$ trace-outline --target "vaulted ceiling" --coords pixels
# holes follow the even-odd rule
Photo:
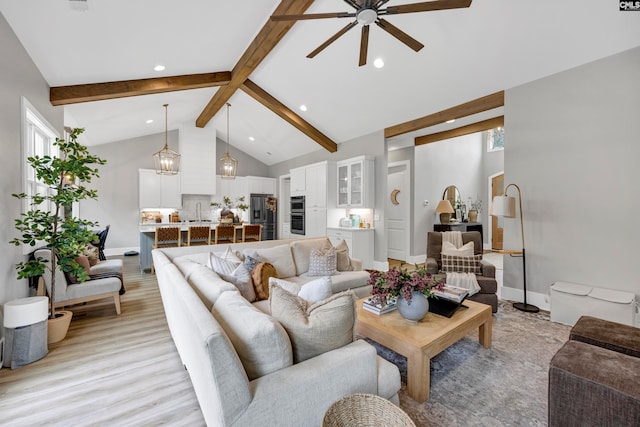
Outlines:
[[[338,144],[346,140],[415,119],[640,45],[640,13],[618,11],[618,2],[595,0],[534,1],[474,0],[469,8],[384,17],[426,46],[416,53],[374,25],[370,30],[367,66],[358,67],[360,31],[351,30],[311,60],[305,57],[350,20],[330,19],[296,22],[266,55],[250,56],[270,22],[269,16],[283,8],[292,14],[310,4],[305,13],[352,11],[342,0],[191,0],[183,2],[164,0],[88,0],[88,12],[72,11],[68,0],[0,0],[0,10],[51,87],[203,74],[217,86],[64,105],[66,125],[86,127],[85,144],[94,145],[164,132],[164,104],[169,103],[169,129],[174,129],[185,122],[215,127],[221,139],[226,139],[226,109],[218,109],[228,99],[231,106],[231,144],[270,165],[323,148],[319,135]],[[427,132],[440,131],[456,125],[438,124]],[[373,66],[374,58],[383,58],[385,66],[379,69]],[[388,6],[406,4],[407,0],[390,0]],[[269,35],[276,38],[285,30],[280,27]],[[152,70],[158,63],[167,66],[162,72]],[[419,132],[394,137],[398,139],[417,136]],[[308,107],[306,112],[298,110],[302,103]],[[213,109],[206,109],[213,98]]]

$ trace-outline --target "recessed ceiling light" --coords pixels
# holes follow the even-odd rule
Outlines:
[[[147,124],[153,123],[154,120],[153,119],[149,119],[147,120],[146,121]]]
[[[166,67],[163,65],[156,65],[154,68],[155,71],[161,71],[165,70]]]
[[[378,58],[374,60],[374,63],[373,63],[376,68],[380,68],[384,67],[384,62],[382,58]]]
[[[255,138],[251,136],[249,138],[250,141],[255,141]]]
[[[456,121],[456,119],[451,119],[449,120],[448,120],[444,123],[452,123]]]
[[[307,111],[307,106],[305,105],[300,105],[300,107],[299,107],[301,111]]]

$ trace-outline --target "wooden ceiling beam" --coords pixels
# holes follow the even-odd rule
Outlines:
[[[231,79],[231,71],[220,72],[153,78],[77,85],[50,87],[50,102],[55,106],[103,100],[142,95],[219,86],[226,85]]]
[[[241,87],[242,90],[300,131],[315,141],[324,148],[330,152],[337,152],[337,144],[321,132],[264,90],[248,78]]]
[[[296,21],[273,21],[269,18],[232,70],[231,80],[227,86],[217,91],[196,120],[196,127],[204,127],[227,102],[234,93],[244,84],[248,77],[286,34]],[[273,15],[302,14],[311,6],[314,0],[282,0],[273,13]]]
[[[449,130],[430,134],[418,137],[415,138],[415,146],[417,146],[452,138],[488,130],[504,126],[504,116],[500,116],[494,118]]]
[[[500,91],[459,105],[442,111],[393,126],[384,129],[384,134],[385,138],[389,138],[425,128],[451,120],[456,119],[496,108],[504,106],[504,91]]]

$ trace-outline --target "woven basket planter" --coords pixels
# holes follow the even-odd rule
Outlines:
[[[326,412],[323,419],[322,427],[353,427],[357,426],[366,427],[377,427],[381,426],[390,427],[415,427],[414,423],[404,411],[392,403],[388,400],[376,395],[369,394],[356,393],[344,397],[332,404]]]

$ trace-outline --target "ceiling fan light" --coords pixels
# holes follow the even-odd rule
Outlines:
[[[374,23],[378,16],[376,11],[373,9],[364,9],[357,13],[357,20],[359,24],[364,25],[369,25],[373,23]]]

